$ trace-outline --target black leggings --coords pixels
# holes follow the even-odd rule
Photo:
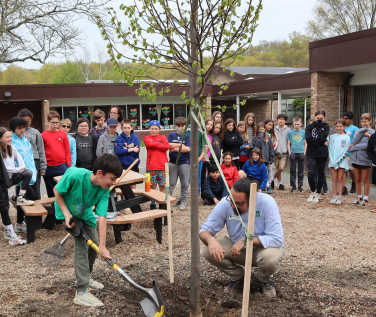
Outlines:
[[[6,226],[11,225],[11,221],[9,215],[9,205],[8,192],[7,188],[3,182],[1,182],[0,185],[0,212],[2,220],[3,225]]]
[[[201,194],[204,190],[204,183],[207,176],[207,171],[210,165],[210,163],[208,162],[203,162],[203,164],[201,174]],[[215,164],[214,162],[213,164]]]
[[[308,159],[308,180],[310,188],[312,192],[317,191],[320,195],[323,185],[323,183],[325,175],[325,169],[327,158],[310,158],[312,159]],[[317,174],[318,178],[317,182],[317,186],[316,188],[314,177],[315,179],[315,175],[317,169]]]

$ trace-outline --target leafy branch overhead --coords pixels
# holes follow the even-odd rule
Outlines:
[[[254,7],[251,1],[243,3],[239,0],[207,1],[198,1],[198,9],[194,15],[191,11],[192,1],[162,0],[140,0],[131,5],[121,5],[120,9],[123,14],[119,15],[114,8],[108,8],[108,19],[97,17],[102,36],[107,42],[107,49],[112,61],[129,85],[133,85],[135,81],[140,83],[137,93],[143,98],[155,100],[156,96],[168,93],[169,89],[157,89],[155,84],[145,85],[145,81],[151,80],[160,82],[148,69],[155,68],[173,71],[172,79],[177,72],[190,79],[194,78],[197,85],[193,97],[203,97],[205,85],[213,83],[221,70],[227,70],[232,63],[243,58],[242,54],[250,48],[252,39],[262,7],[261,0]],[[229,83],[219,83],[220,93],[228,88]],[[176,80],[171,80],[171,85],[185,86]],[[194,29],[194,36],[191,35],[191,25]],[[124,65],[123,61],[129,61],[128,65]],[[193,103],[192,99],[186,103]],[[182,95],[183,100],[187,97]]]

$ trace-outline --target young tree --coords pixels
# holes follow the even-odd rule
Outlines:
[[[221,65],[225,70],[237,59],[242,58],[241,54],[250,47],[252,39],[262,7],[261,0],[254,7],[251,0],[242,4],[241,0],[187,0],[183,1],[173,0],[140,0],[131,5],[120,5],[123,15],[127,20],[125,26],[112,7],[108,10],[110,20],[104,20],[98,17],[98,25],[101,30],[103,37],[108,43],[107,47],[113,63],[124,76],[125,80],[132,86],[135,80],[139,81],[137,92],[139,96],[154,100],[157,96],[169,92],[171,88],[164,85],[152,84],[148,85],[142,80],[149,79],[157,80],[148,70],[156,67],[185,75],[189,81],[189,98],[184,91],[181,97],[190,105],[191,127],[191,274],[190,314],[192,317],[201,316],[201,297],[200,286],[201,280],[199,226],[198,199],[198,129],[204,130],[202,123],[203,116],[202,112],[209,107],[203,103],[205,87],[212,82],[221,70]],[[121,60],[127,60],[139,66],[137,67],[119,65]],[[228,83],[219,82],[219,86],[223,90],[228,88]],[[123,52],[124,48],[130,49],[133,53]],[[208,60],[206,55],[213,59]],[[175,81],[175,85],[180,85]]]
[[[6,1],[1,1],[0,12],[0,63],[7,63],[7,64],[29,60],[37,61],[43,64],[49,57],[56,56],[62,56],[67,52],[73,50],[78,46],[82,45],[84,39],[81,30],[74,25],[74,22],[83,17],[91,19],[100,13],[109,0],[11,0]]]
[[[376,27],[376,4],[375,0],[317,0],[317,3],[313,10],[314,18],[308,21],[306,30],[309,35],[316,39],[322,39],[354,32]]]

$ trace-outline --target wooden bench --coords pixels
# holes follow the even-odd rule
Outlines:
[[[152,210],[145,211],[129,214],[122,214],[118,216],[112,221],[107,222],[112,225],[114,230],[115,240],[118,245],[122,240],[121,235],[121,231],[125,231],[130,230],[131,224],[153,219],[154,221],[154,228],[156,232],[156,238],[159,243],[162,244],[162,218],[167,216],[167,210],[156,209]]]
[[[46,205],[50,205],[54,203],[55,199],[56,198],[48,198],[46,199],[36,200],[34,205],[30,206],[21,206],[22,209],[27,217],[27,243],[31,243],[35,241],[35,231],[41,228],[42,224],[42,216],[48,216],[48,211],[43,207]]]

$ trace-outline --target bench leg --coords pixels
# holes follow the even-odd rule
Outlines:
[[[31,243],[35,241],[35,231],[41,228],[42,222],[42,216],[31,216],[27,218],[27,243]]]
[[[154,228],[156,232],[156,238],[159,244],[162,244],[162,218],[155,218],[154,221]]]
[[[123,241],[121,235],[121,231],[127,231],[131,229],[131,224],[123,224],[121,225],[113,225],[112,224],[115,238],[116,245],[117,244]]]
[[[136,197],[133,192],[131,185],[128,184],[126,185],[119,186],[126,200],[128,200]],[[138,205],[131,207],[132,213],[135,213],[142,212],[142,208]]]
[[[159,204],[159,209],[163,210],[167,210],[167,204]],[[167,226],[168,224],[168,219],[166,215],[164,218],[164,225]]]

